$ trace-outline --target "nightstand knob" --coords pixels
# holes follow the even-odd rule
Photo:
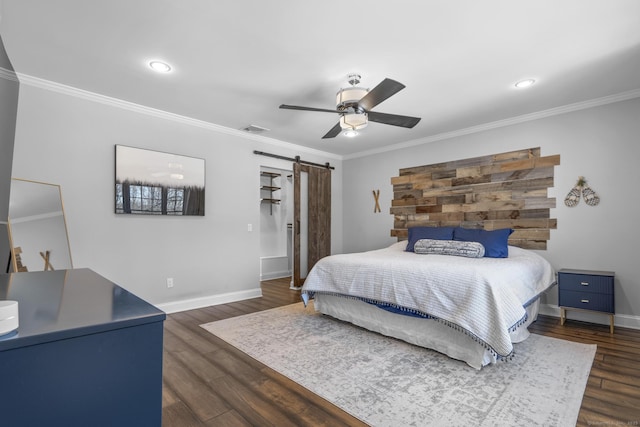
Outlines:
[[[584,286],[588,286],[589,284],[589,282],[581,282],[581,285]]]
[[[589,303],[589,300],[587,299],[582,299],[581,302],[584,303]]]

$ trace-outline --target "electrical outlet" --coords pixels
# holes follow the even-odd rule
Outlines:
[[[247,230],[248,232],[252,232],[253,231],[253,227],[251,223],[250,222],[247,226]]]
[[[172,278],[167,278],[166,280],[167,288],[172,288],[174,285],[174,279]]]

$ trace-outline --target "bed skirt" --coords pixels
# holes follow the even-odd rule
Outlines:
[[[435,350],[452,358],[466,362],[470,366],[477,369],[497,361],[496,356],[468,335],[435,320],[397,314],[392,313],[360,300],[318,293],[314,297],[314,304],[315,310],[340,320],[345,321],[375,332],[402,340],[415,345]],[[510,333],[511,341],[515,343],[523,341],[530,335],[526,327],[538,317],[539,299],[527,307],[528,320],[515,331]]]

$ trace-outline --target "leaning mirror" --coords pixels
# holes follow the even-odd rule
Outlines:
[[[11,183],[9,213],[9,234],[11,245],[11,264],[14,272],[57,270],[68,269],[72,268],[72,263],[60,187],[59,185],[13,178]]]

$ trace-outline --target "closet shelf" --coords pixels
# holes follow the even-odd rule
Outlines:
[[[268,191],[270,197],[265,198],[261,198],[261,203],[268,203],[270,206],[270,214],[273,215],[273,205],[279,205],[281,201],[280,199],[273,198],[273,193],[282,189],[278,186],[274,186],[274,180],[282,175],[278,173],[265,171],[261,171],[261,177],[267,177],[269,180],[269,185],[261,185],[260,190]]]
[[[273,178],[281,176],[281,174],[272,172],[262,171],[261,170],[261,175],[264,176],[273,177]]]

